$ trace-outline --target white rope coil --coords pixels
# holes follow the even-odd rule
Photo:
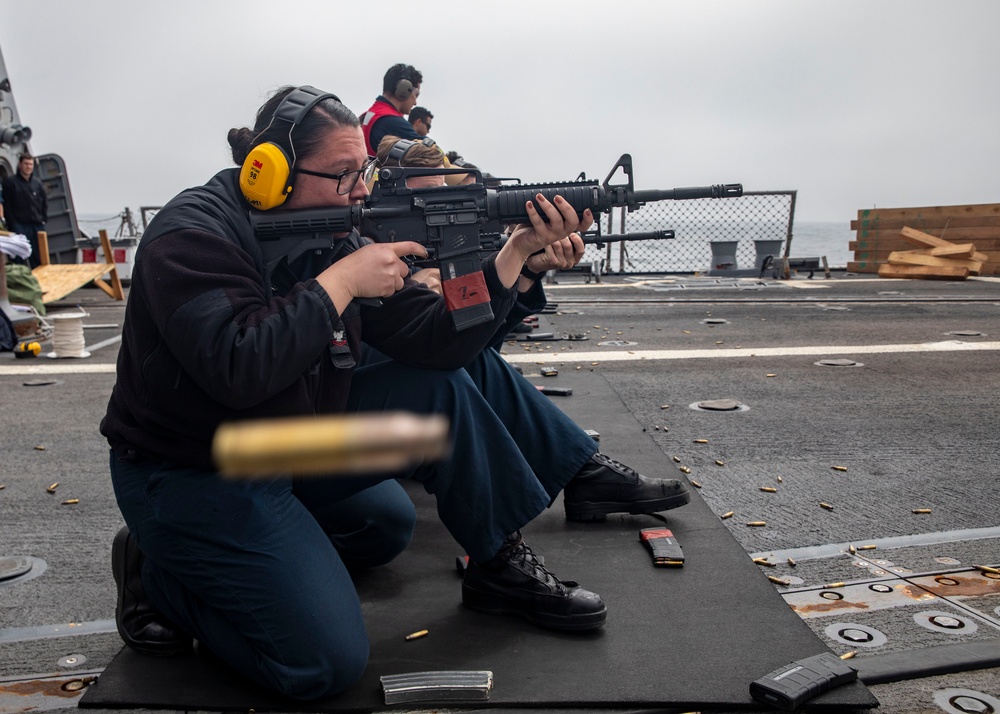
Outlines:
[[[82,310],[78,312],[52,313],[46,317],[53,321],[54,329],[52,340],[53,350],[47,355],[51,358],[85,358],[91,355],[86,349],[82,320],[90,315]]]

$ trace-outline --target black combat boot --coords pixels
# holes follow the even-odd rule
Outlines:
[[[494,614],[517,614],[540,626],[561,630],[587,630],[599,627],[605,623],[607,610],[600,596],[581,587],[574,581],[561,581],[543,566],[517,532],[507,538],[499,553],[492,559],[483,563],[470,562],[464,576],[462,589],[464,606],[474,610]]]
[[[115,536],[112,548],[112,569],[117,588],[116,624],[120,635],[128,646],[144,654],[155,656],[171,656],[184,653],[192,649],[194,639],[181,631],[156,610],[149,601],[140,578],[143,555],[136,542],[131,536],[127,527],[123,527]]]
[[[627,466],[596,451],[564,489],[564,503],[567,520],[576,521],[602,521],[611,513],[647,514],[679,507],[689,502],[690,494],[685,484],[677,479],[647,478]]]

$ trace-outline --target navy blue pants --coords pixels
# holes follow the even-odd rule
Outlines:
[[[369,646],[360,605],[348,568],[385,564],[409,543],[415,523],[415,509],[396,478],[415,478],[435,497],[441,521],[473,560],[492,558],[506,535],[527,524],[547,507],[597,448],[594,442],[493,350],[486,350],[472,366],[452,372],[406,367],[376,354],[355,371],[350,401],[351,412],[393,410],[449,415],[453,453],[448,460],[399,473],[374,476],[230,481],[208,471],[152,462],[126,463],[111,454],[111,471],[117,500],[125,520],[146,557],[141,578],[155,607],[242,674],[282,694],[301,699],[315,699],[341,692],[359,679],[367,664]]]

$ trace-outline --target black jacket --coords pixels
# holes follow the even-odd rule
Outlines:
[[[3,179],[0,189],[4,206],[4,214],[8,221],[29,225],[41,225],[46,223],[47,217],[47,195],[41,182],[33,173],[27,181],[16,170],[13,174]]]
[[[515,289],[501,286],[491,257],[483,265],[496,319],[456,334],[441,297],[411,280],[380,307],[360,307],[354,302],[340,316],[323,288],[311,276],[295,283],[284,274],[266,275],[260,250],[249,224],[249,207],[238,188],[238,169],[223,170],[205,185],[182,192],[158,213],[141,239],[136,257],[117,367],[117,380],[100,431],[117,451],[132,450],[145,457],[186,466],[211,467],[210,445],[216,428],[222,421],[344,412],[354,363],[359,358],[362,339],[397,361],[428,368],[455,369],[470,363],[498,329],[515,300]],[[322,260],[328,265],[368,242],[354,233]]]

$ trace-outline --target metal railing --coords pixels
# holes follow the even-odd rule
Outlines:
[[[747,269],[758,267],[767,253],[775,257],[788,256],[793,230],[796,191],[757,191],[744,193],[741,197],[721,199],[696,199],[650,203],[631,213],[622,208],[607,215],[605,233],[623,233],[661,229],[673,229],[676,237],[670,240],[635,241],[607,244],[604,249],[589,245],[581,264],[600,264],[602,274],[638,274],[706,272],[719,267],[714,258],[719,250],[735,259],[728,269]]]

